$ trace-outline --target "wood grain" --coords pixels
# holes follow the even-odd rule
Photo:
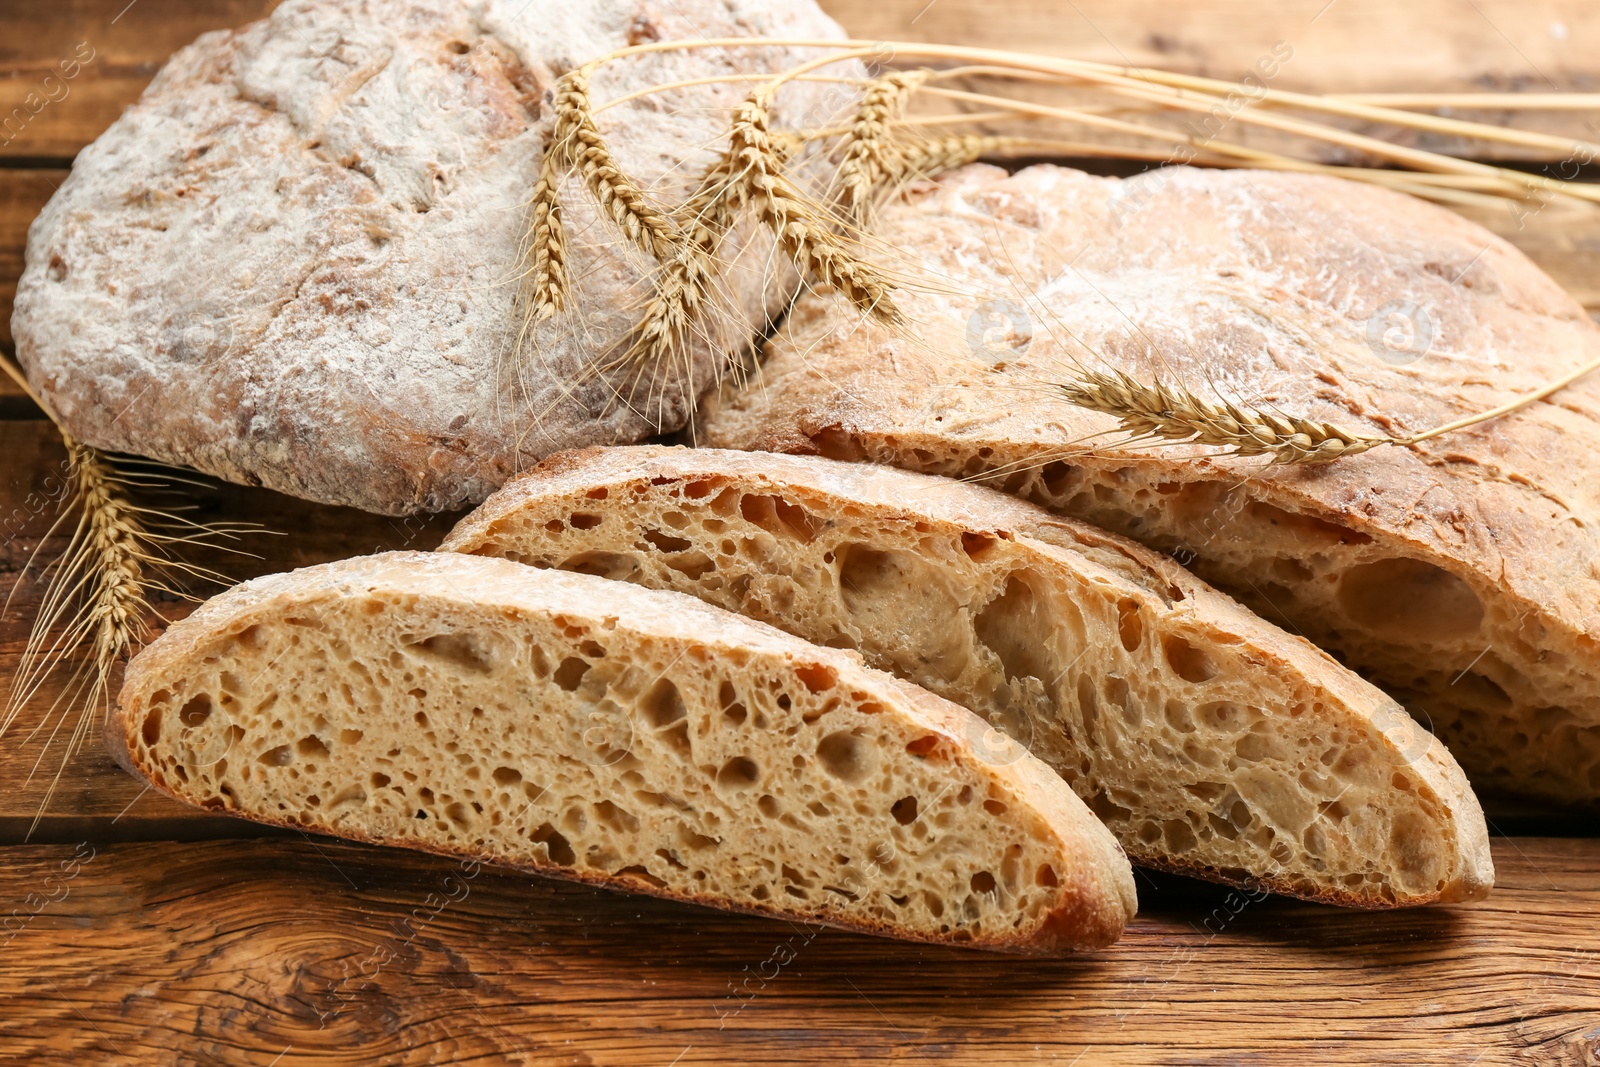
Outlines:
[[[5,33],[0,35],[0,159],[68,160],[103,131],[139,94],[172,53],[205,32],[239,26],[270,13],[279,0],[83,0],[57,0],[53,2],[18,2],[5,5]]]
[[[1496,841],[1501,887],[1479,906],[1362,914],[1277,899],[1256,900],[1178,879],[1140,880],[1141,914],[1114,948],[1065,962],[1034,962],[902,944],[608,893],[455,862],[304,837],[286,841],[10,847],[0,876],[0,940],[0,1059],[43,1066],[87,1063],[312,1064],[834,1064],[875,1061],[993,1064],[1588,1064],[1600,1055],[1600,965],[1591,918],[1600,906],[1600,841]]]
[[[855,36],[871,39],[923,41],[1029,51],[1114,64],[1153,67],[1239,82],[1267,55],[1287,56],[1267,84],[1276,89],[1328,93],[1532,91],[1593,91],[1600,87],[1600,10],[1583,0],[1410,0],[1217,0],[1206,4],[1137,0],[1010,0],[1002,16],[985,0],[824,0],[821,4]],[[1435,135],[1417,135],[1367,123],[1350,123],[1346,128],[1439,152],[1476,158],[1563,159],[1569,153],[1522,149]],[[1592,112],[1454,112],[1457,117],[1600,141]],[[1293,141],[1231,122],[1226,135],[1253,146],[1281,150]],[[1073,99],[1056,89],[1024,90],[1024,96],[1049,102]],[[1330,161],[1340,160],[1343,149],[1305,145]],[[1106,135],[1083,131],[1089,139],[1104,140]]]
[[[8,170],[0,169],[0,346],[9,351],[13,341],[10,325],[12,306],[17,282],[23,270],[28,227],[53,193],[65,179],[68,172],[62,169]],[[18,391],[8,378],[0,377],[0,396],[16,395]]]
[[[1281,40],[1294,54],[1273,84],[1277,87],[1326,92],[1600,90],[1600,10],[1582,0],[1414,0],[1405,4],[1376,0],[1222,0],[1204,4],[1179,4],[1156,0],[1009,0],[1000,19],[991,0],[822,0],[822,6],[854,35],[865,38],[929,41],[1029,50],[1120,64],[1150,65],[1231,80],[1238,79]],[[20,116],[0,139],[0,158],[69,159],[132,102],[170,54],[204,32],[238,26],[270,13],[277,0],[68,0],[8,6],[6,35],[0,39],[0,116]],[[1594,116],[1544,111],[1465,115],[1576,137]],[[1418,143],[1435,150],[1478,156],[1495,153],[1493,148],[1441,138]],[[72,79],[61,79],[61,63],[88,47],[94,55]]]
[[[208,482],[204,488],[186,490],[181,499],[144,498],[147,503],[192,506],[186,516],[196,521],[254,522],[273,532],[238,542],[247,555],[198,549],[185,558],[239,580],[339,558],[397,549],[432,550],[459,516],[447,515],[424,519],[391,519],[350,509],[317,505],[264,490]],[[43,592],[37,566],[23,569],[36,552],[41,563],[60,553],[62,533],[41,545],[61,503],[66,454],[58,436],[46,421],[0,421],[0,454],[8,458],[0,484],[0,587],[11,600],[0,620],[0,691],[7,694]],[[57,792],[31,839],[35,841],[72,841],[93,834],[96,840],[210,837],[236,835],[248,825],[200,813],[143,789],[105,756],[97,736],[65,765]],[[26,707],[0,747],[0,844],[25,840],[45,800],[47,787],[65,752],[63,740],[46,741],[56,719],[48,715],[55,698],[82,662],[83,652],[79,649]],[[168,622],[185,616],[194,604],[168,597],[154,605]],[[217,589],[196,583],[192,591],[203,598]],[[158,631],[163,619],[152,618]]]

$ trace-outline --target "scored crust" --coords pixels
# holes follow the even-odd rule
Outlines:
[[[768,351],[759,383],[713,401],[699,438],[715,446],[807,452],[976,478],[1169,552],[1264,616],[1300,632],[1386,688],[1445,740],[1477,786],[1592,806],[1600,797],[1600,400],[1600,376],[1591,375],[1518,413],[1409,448],[1384,447],[1325,466],[1276,466],[1199,447],[1124,442],[1112,418],[1068,405],[1049,386],[1106,366],[1274,411],[1329,421],[1360,433],[1412,434],[1490,409],[1571,371],[1600,354],[1600,332],[1571,298],[1510,245],[1454,214],[1398,194],[1320,176],[1169,169],[1122,181],[1041,165],[1011,175],[978,166],[917,189],[882,214],[882,233],[915,270],[946,278],[936,291],[902,299],[917,327],[897,337],[817,296],[802,298]]]
[[[1478,898],[1493,879],[1483,815],[1457,764],[1395,702],[1305,641],[1264,622],[1168,560],[1126,540],[979,486],[877,466],[782,455],[643,446],[563,452],[502,489],[450,533],[441,549],[497,556],[685,592],[821,644],[858,649],[870,662],[974,710],[1054,767],[1114,832],[1136,863],[1348,905],[1378,907]]]
[[[132,661],[107,737],[121,762],[179,800],[263,822],[498,863],[606,886],[904,938],[1045,956],[1112,943],[1137,907],[1130,868],[1114,840],[1052,772],[1019,748],[979,751],[968,739],[985,729],[968,711],[864,665],[853,653],[819,647],[680,595],[459,554],[389,553],[257,579],[220,595],[166,633]]]

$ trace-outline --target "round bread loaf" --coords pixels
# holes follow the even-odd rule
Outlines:
[[[560,446],[631,441],[684,423],[688,394],[709,385],[728,348],[743,347],[792,288],[766,234],[749,224],[731,234],[723,255],[732,261],[715,331],[694,353],[691,383],[664,375],[649,396],[619,402],[615,383],[600,373],[638,320],[649,263],[627,250],[575,180],[562,190],[579,311],[551,320],[520,346],[519,258],[557,79],[578,64],[628,45],[660,39],[742,36],[836,38],[841,31],[809,0],[690,0],[658,7],[643,0],[288,0],[263,22],[204,36],[172,59],[139,101],[77,159],[71,176],[32,226],[13,322],[19,360],[73,435],[98,447],[135,453],[308,498],[394,514],[456,508],[481,499],[517,470]],[[599,113],[597,121],[629,175],[663,202],[674,203],[716,153],[728,113],[749,86],[733,82],[660,93]],[[595,104],[653,85],[712,75],[784,70],[802,53],[772,48],[709,48],[638,56],[601,68],[592,82]],[[798,82],[783,91],[775,122],[826,121],[838,91]]]

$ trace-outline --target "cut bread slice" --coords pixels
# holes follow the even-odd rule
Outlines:
[[[1482,811],[1454,759],[1392,700],[1308,643],[1264,622],[1155,552],[992,490],[954,480],[819,458],[681,448],[631,447],[564,453],[504,488],[459,525],[442,547],[680,590],[823,644],[859,649],[871,663],[969,707],[1024,744],[1067,779],[1140,864],[1347,905],[1375,907],[1481,898],[1493,881]]]
[[[1382,447],[1326,465],[1276,465],[1206,447],[1126,439],[1113,417],[1070,406],[1049,385],[1107,369],[1284,414],[1328,421],[1357,433],[1408,435],[1489,410],[1575,371],[1600,354],[1600,331],[1580,306],[1507,242],[1445,210],[1393,192],[1320,176],[1168,167],[1123,181],[1038,165],[1010,175],[989,166],[957,171],[884,209],[875,230],[903,254],[902,269],[937,275],[937,291],[897,294],[917,333],[885,331],[823,293],[802,296],[769,346],[758,385],[725,393],[711,405],[698,439],[713,446],[807,452],[977,479],[1173,554],[1254,610],[1303,634],[1394,694],[1451,747],[1477,788],[1600,806],[1600,372],[1514,414],[1408,448]]]
[[[988,728],[964,709],[867,666],[853,653],[821,647],[674,593],[466,555],[394,552],[258,579],[224,593],[169,630],[131,662],[108,737],[119,760],[166,793],[204,808],[364,841],[474,858],[596,884],[897,937],[1046,956],[1113,943],[1136,908],[1131,869],[1115,841],[1055,774],[1019,747],[973,746]]]

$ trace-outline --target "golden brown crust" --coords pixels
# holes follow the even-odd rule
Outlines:
[[[966,476],[987,475],[1008,489],[1193,559],[1198,571],[1266,613],[1278,605],[1298,629],[1425,708],[1479,784],[1591,804],[1600,798],[1600,485],[1592,458],[1600,448],[1600,376],[1592,375],[1518,414],[1409,448],[1384,447],[1327,466],[1271,467],[1197,447],[1121,443],[1112,418],[1073,407],[1051,395],[1048,384],[1105,364],[1367,433],[1412,434],[1501,404],[1595,358],[1600,332],[1567,295],[1508,244],[1447,211],[1385,191],[1315,176],[1171,169],[1122,182],[1041,165],[1008,177],[993,168],[968,167],[883,214],[887,236],[932,273],[948,273],[977,298],[926,294],[904,302],[920,325],[914,338],[860,325],[819,296],[803,298],[769,349],[760,384],[713,400],[700,439],[724,447],[810,452]],[[1340,616],[1337,598],[1269,572],[1282,553],[1318,554],[1328,557],[1315,582],[1381,560],[1409,561],[1484,614],[1436,640]],[[1407,317],[1429,342],[1424,355],[1384,346],[1383,338]],[[1283,516],[1305,522],[1297,537],[1284,536]]]

